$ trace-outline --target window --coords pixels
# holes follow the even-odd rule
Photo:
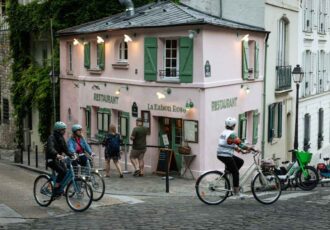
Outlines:
[[[105,65],[105,46],[104,42],[102,43],[97,43],[96,50],[97,48],[97,67],[102,70],[104,69]]]
[[[320,0],[319,3],[319,17],[318,32],[322,34],[325,34],[326,21],[327,15],[327,0]]]
[[[310,114],[305,114],[304,119],[304,143],[303,141],[304,148],[303,146],[304,151],[308,151],[310,148],[310,132],[311,118]]]
[[[97,113],[97,127],[99,136],[102,137],[109,131],[109,126],[111,121],[111,117],[110,110],[106,109],[99,109]]]
[[[313,75],[313,71],[312,66],[313,68],[312,61],[312,54],[310,50],[306,50],[303,54],[304,78],[303,77],[302,90],[302,96],[305,97],[311,95],[312,85]]]
[[[323,108],[320,108],[318,114],[318,149],[321,149],[322,147],[323,142],[324,138],[323,133],[324,117],[324,112]]]
[[[67,59],[68,63],[67,64],[67,71],[68,73],[72,73],[73,67],[72,59],[73,57],[73,45],[72,43],[68,43],[67,46],[67,52],[68,50]]]
[[[165,44],[164,59],[165,57],[164,64],[164,68],[163,77],[169,79],[176,79],[179,77],[178,68],[178,40],[174,40],[165,40]]]
[[[253,144],[257,144],[258,140],[259,119],[259,114],[257,110],[253,111],[250,111],[243,113],[239,115],[238,126],[238,135],[240,139],[244,142],[252,143]]]
[[[287,46],[288,28],[288,19],[285,17],[280,20],[279,23],[278,43],[277,66],[284,66],[288,65],[287,60]]]
[[[325,53],[324,50],[322,50],[318,52],[318,56],[317,77],[317,93],[321,93],[324,92],[324,87],[325,81],[324,81],[327,74],[326,71],[325,57]]]
[[[247,128],[247,117],[246,113],[244,113],[239,115],[239,121],[238,134],[239,138],[243,141],[241,142],[245,142],[246,138]]]
[[[85,110],[85,124],[87,137],[90,138],[91,136],[91,107],[87,107]]]
[[[8,99],[3,98],[3,110],[2,108],[3,113],[3,117],[2,121],[3,123],[7,123],[8,125],[9,121],[9,103]]]
[[[270,105],[269,104],[268,113],[268,142],[272,142],[274,138],[280,138],[282,135],[282,102],[278,103],[274,103]]]
[[[123,41],[121,41],[119,45],[119,62],[127,62],[128,58],[128,46],[127,42]]]
[[[304,19],[304,23],[303,30],[306,32],[312,32],[313,25],[312,27],[313,12],[312,1],[314,0],[305,0],[304,3],[303,8],[304,10],[303,15]]]
[[[259,76],[259,46],[257,42],[252,40],[247,41],[243,40],[245,41],[242,41],[242,51],[243,55],[242,56],[243,60],[242,61],[243,75],[243,79],[246,80],[257,79]]]
[[[141,111],[141,117],[143,121],[143,126],[147,128],[148,128],[148,134],[150,134],[151,125],[150,118],[150,111]]]
[[[125,143],[129,143],[129,139],[130,135],[129,130],[129,113],[127,112],[119,112],[118,115],[118,131],[122,138],[124,142]]]

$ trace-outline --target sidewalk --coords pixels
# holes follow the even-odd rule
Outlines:
[[[172,179],[169,182],[169,193],[166,193],[166,180],[161,176],[150,173],[146,173],[144,177],[134,177],[132,173],[128,174],[124,174],[124,178],[120,178],[118,173],[115,168],[111,161],[111,169],[110,178],[104,178],[106,185],[106,193],[113,195],[143,196],[195,196],[195,179],[186,179],[181,177],[177,175],[171,175]],[[10,163],[13,165],[24,168],[28,170],[34,171],[38,173],[51,173],[50,169],[46,170],[45,167],[44,155],[39,153],[38,158],[38,169],[36,166],[36,160],[35,153],[31,152],[30,155],[30,167],[28,164],[28,159],[27,154],[28,153],[24,152],[23,157],[23,164],[19,163]],[[102,162],[97,157],[95,160],[96,164],[96,168],[101,168],[100,172],[103,176],[104,172],[103,170],[102,172],[103,164],[99,165],[98,162]],[[9,163],[8,161],[5,162]]]

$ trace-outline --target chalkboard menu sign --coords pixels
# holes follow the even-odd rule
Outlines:
[[[172,149],[169,149],[161,148],[159,152],[159,156],[157,166],[156,173],[159,174],[165,174],[166,172],[166,157],[168,157],[168,169],[169,171],[173,170],[178,171],[177,168],[174,153]]]

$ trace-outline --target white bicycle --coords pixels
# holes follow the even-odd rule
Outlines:
[[[251,190],[253,195],[256,200],[263,204],[271,204],[277,201],[281,194],[281,185],[280,180],[274,172],[274,167],[266,165],[261,163],[260,156],[260,152],[253,152],[254,161],[251,165],[246,172],[240,179],[240,188],[242,188],[253,174],[255,174],[251,182]],[[233,195],[232,184],[232,178],[230,181],[227,177],[233,178],[229,171],[225,170],[225,173],[215,170],[213,171],[209,171],[200,176],[197,180],[195,186],[196,192],[199,199],[203,202],[209,205],[217,205],[223,202],[228,197]]]

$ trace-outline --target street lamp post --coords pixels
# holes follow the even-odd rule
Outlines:
[[[300,65],[296,65],[293,70],[292,73],[294,82],[296,83],[296,108],[295,125],[294,142],[294,148],[295,150],[298,149],[298,123],[299,107],[298,109],[299,101],[299,88],[301,81],[302,83],[304,73],[303,72],[302,67],[301,69]],[[294,155],[293,158],[295,157]]]

